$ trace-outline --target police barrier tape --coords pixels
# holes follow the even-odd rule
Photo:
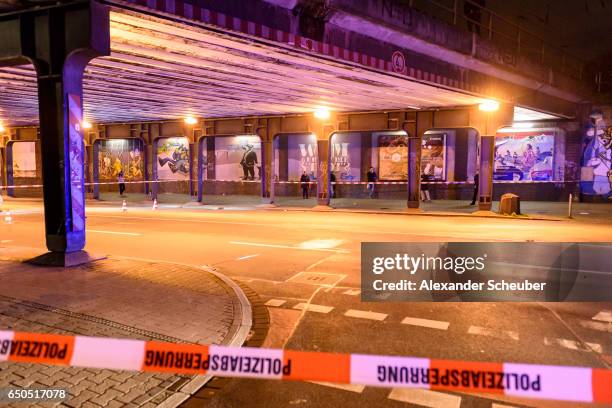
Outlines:
[[[78,367],[186,374],[211,374],[219,376],[346,383],[383,387],[400,387],[489,393],[520,397],[586,402],[612,402],[612,370],[594,368],[507,363],[473,362],[407,357],[296,351],[276,349],[169,343],[137,340],[5,331],[0,331],[0,361],[65,365]]]
[[[339,181],[330,183],[336,185],[365,185],[369,184],[382,185],[407,185],[407,181],[379,181],[375,182],[347,181]],[[552,184],[578,183],[580,181],[521,181],[495,180],[492,184],[541,184],[545,183]],[[192,180],[158,180],[136,181],[126,181],[122,184],[168,183],[169,182],[198,182],[194,179]],[[473,185],[473,182],[465,181],[426,181],[419,184],[444,185],[459,185],[464,184]],[[0,186],[0,190],[5,189],[34,188],[42,188],[43,184],[35,184],[31,185],[22,185]],[[247,183],[256,183],[261,184],[261,180],[202,180],[208,182],[224,182]],[[298,181],[274,181],[275,184],[317,184],[317,181],[302,182]],[[96,182],[84,183],[85,186],[104,185],[116,185],[121,184],[117,181],[112,182]]]

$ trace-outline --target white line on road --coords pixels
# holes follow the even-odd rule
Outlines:
[[[603,353],[602,345],[595,343],[584,342],[584,346],[582,343],[572,340],[568,339],[556,338],[544,338],[544,344],[548,346],[557,345],[569,349],[579,351],[585,351],[590,352]]]
[[[381,321],[385,319],[388,315],[386,314],[368,311],[363,311],[351,309],[349,309],[344,315],[348,317],[362,318],[365,319],[376,320]]]
[[[346,384],[334,383],[324,382],[310,381],[310,383],[340,389],[357,393],[362,393],[365,388],[365,386],[363,385],[351,384]]]
[[[579,322],[583,327],[596,330],[612,333],[612,325],[611,323],[607,323],[592,321],[587,321],[583,320]]]
[[[1,243],[5,244],[3,243],[9,243],[13,241],[11,240],[1,240],[0,243]]]
[[[253,258],[259,256],[259,254],[254,254],[252,255],[243,256],[238,258],[236,259],[238,260],[243,260]]]
[[[139,233],[123,232],[111,231],[99,230],[87,229],[86,232],[100,233],[107,234],[121,235],[132,236],[140,236],[143,235]]]
[[[331,312],[334,308],[329,306],[320,305],[303,303],[299,303],[292,308],[298,310],[303,310],[320,313],[327,313]]]
[[[360,294],[361,292],[361,290],[357,289],[349,289],[343,292],[342,293],[346,295],[355,296]]]
[[[519,341],[519,335],[517,332],[513,331],[500,330],[487,328],[476,326],[470,326],[468,330],[469,334],[481,335],[501,339],[506,339],[508,338]]]
[[[608,311],[601,311],[593,317],[592,316],[592,320],[602,321],[605,322],[612,323],[612,312]]]
[[[447,330],[449,326],[449,322],[433,320],[417,318],[407,317],[402,320],[401,324],[406,324],[425,327],[430,328],[442,330]]]
[[[388,397],[389,399],[418,405],[433,408],[460,408],[462,399],[460,396],[439,392],[421,389],[399,388],[393,388]]]
[[[279,248],[286,249],[303,250],[318,251],[328,252],[343,253],[350,253],[350,251],[340,249],[322,248],[309,248],[296,246],[277,244],[270,244],[249,242],[235,241],[229,241],[230,244],[241,245],[255,246],[262,247]]]
[[[493,402],[491,408],[520,408],[518,407],[509,405],[494,403]]]
[[[265,303],[266,306],[278,307],[286,303],[286,300],[276,299],[271,299],[266,302]]]

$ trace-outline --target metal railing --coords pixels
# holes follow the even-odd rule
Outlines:
[[[476,33],[481,37],[486,38],[503,48],[514,51],[516,55],[524,56],[534,61],[550,67],[556,71],[580,80],[586,79],[586,62],[569,54],[560,48],[548,43],[539,36],[517,23],[510,20],[479,4],[473,0],[399,0],[398,3],[409,6],[450,24]]]

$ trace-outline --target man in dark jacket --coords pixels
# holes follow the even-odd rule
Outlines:
[[[368,194],[370,198],[374,198],[373,197],[375,190],[375,184],[377,180],[377,174],[372,166],[370,168],[367,174],[367,182],[368,182],[367,186]]]
[[[470,205],[475,205],[478,198],[479,180],[479,175],[477,171],[474,175],[474,183],[473,194],[472,203],[471,201]]]
[[[330,182],[331,194],[331,198],[335,198],[335,190],[336,184],[335,186],[336,181],[336,177],[334,172],[332,171],[330,174]]]
[[[253,146],[249,144],[245,145],[247,146],[243,146],[244,152],[242,159],[240,163],[243,169],[244,176],[243,180],[254,180],[254,171],[255,167],[258,163],[257,155],[255,151],[253,150]]]
[[[300,180],[302,192],[303,199],[308,199],[309,197],[309,187],[310,179],[306,172],[304,171],[300,178]]]

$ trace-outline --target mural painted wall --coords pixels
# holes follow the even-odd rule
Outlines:
[[[337,181],[360,181],[361,163],[361,149],[362,133],[339,133],[332,137],[330,148],[331,166],[330,170],[335,174]]]
[[[406,135],[387,134],[383,134],[372,140],[377,144],[378,150],[378,172],[379,180],[400,181],[407,180],[408,172],[408,141]]]
[[[183,137],[171,137],[169,138],[161,138],[157,140],[157,158],[156,167],[158,180],[189,180],[190,174],[189,168],[190,168],[189,142],[187,138]]]
[[[292,181],[296,181],[300,179],[301,175],[305,171],[312,180],[316,179],[317,167],[318,160],[317,155],[317,147],[316,136],[313,134],[302,134],[298,135],[290,135],[287,140],[288,152],[288,179]]]
[[[12,153],[13,177],[36,177],[36,153],[35,155],[36,146],[35,142],[16,142],[12,144]]]
[[[421,173],[428,176],[428,180],[433,181],[446,181],[446,149],[447,133],[439,133],[427,134],[427,133],[423,135],[421,153]]]
[[[581,172],[581,190],[582,194],[594,196],[600,196],[605,199],[612,198],[612,125],[610,120],[604,116],[604,112],[600,111],[594,111],[591,116],[591,123],[585,133]]]
[[[554,180],[555,132],[521,132],[497,134],[495,145],[494,180],[527,181],[550,181]]]
[[[98,176],[100,181],[113,181],[117,180],[119,172],[123,171],[124,177],[126,181],[139,181],[144,179],[144,154],[141,140],[133,138],[128,139],[111,139],[99,140],[95,142],[98,146]]]
[[[261,142],[259,136],[249,135],[239,135],[228,137],[215,137],[215,178],[218,180],[261,180],[261,171],[262,167],[261,152]]]

